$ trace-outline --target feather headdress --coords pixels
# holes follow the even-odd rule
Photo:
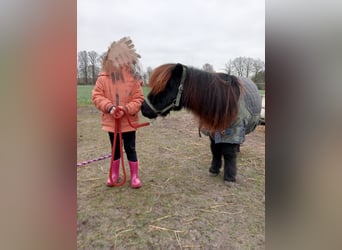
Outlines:
[[[136,51],[134,48],[134,45],[130,37],[124,37],[120,39],[120,40],[116,42],[114,41],[109,48],[105,60],[103,67],[104,65],[104,70],[108,72],[114,72],[125,66],[127,66],[130,68],[134,68],[138,61],[141,57]]]

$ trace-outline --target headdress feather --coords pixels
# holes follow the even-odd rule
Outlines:
[[[106,63],[105,68],[106,71],[109,72],[115,71],[120,68],[124,66],[128,66],[131,68],[136,64],[141,57],[136,51],[134,48],[134,45],[130,37],[124,37],[120,39],[120,40],[116,42],[114,41],[109,48],[108,53],[108,63]]]

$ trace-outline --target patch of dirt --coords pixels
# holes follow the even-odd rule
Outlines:
[[[209,140],[206,136],[199,137],[195,121],[191,113],[182,111],[171,113],[168,117],[155,120],[150,126],[138,129],[136,146],[140,165],[139,175],[143,185],[139,190],[131,189],[129,183],[129,168],[125,157],[125,163],[127,174],[127,182],[121,187],[110,188],[105,185],[109,168],[109,159],[100,161],[77,168],[78,196],[77,202],[78,210],[78,249],[265,249],[265,194],[265,168],[265,126],[258,126],[255,131],[246,137],[245,143],[241,146],[238,158],[238,184],[234,187],[224,186],[222,173],[216,177],[209,177],[208,172],[211,159]],[[96,158],[110,153],[110,145],[107,133],[101,130],[100,121],[101,114],[93,107],[79,107],[77,121],[78,162]],[[147,118],[141,117],[140,122],[147,122]]]

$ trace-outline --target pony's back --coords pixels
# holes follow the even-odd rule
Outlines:
[[[261,97],[259,93],[258,89],[255,83],[249,79],[247,78],[241,78],[243,77],[239,78],[241,83],[244,88],[245,93],[246,92],[243,96],[244,96],[244,100],[246,104],[246,108],[251,112],[251,114],[257,115],[260,114],[261,110]]]
[[[255,83],[249,79],[247,78],[241,78],[243,77],[239,78],[239,79],[241,83],[244,90],[244,92],[241,97],[243,98],[243,104],[246,109],[250,114],[250,118],[245,120],[246,124],[246,131],[245,133],[247,134],[253,131],[258,123],[259,123],[261,108],[261,97],[259,93],[259,91]]]

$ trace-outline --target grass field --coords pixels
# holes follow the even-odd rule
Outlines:
[[[259,126],[254,133],[248,135],[238,156],[238,163],[237,187],[230,188],[224,185],[222,171],[218,177],[210,177],[208,173],[211,157],[208,138],[205,136],[199,137],[195,121],[192,114],[184,111],[173,112],[164,119],[159,118],[149,126],[138,129],[136,145],[140,168],[139,175],[143,185],[141,189],[135,190],[130,187],[130,174],[127,161],[125,156],[125,166],[127,173],[127,183],[120,187],[109,188],[105,185],[109,169],[109,159],[97,162],[77,168],[77,249],[194,249],[198,250],[213,249],[265,249],[265,183],[264,126]],[[110,153],[110,149],[108,136],[100,127],[101,113],[92,106],[78,107],[77,125],[77,162],[88,160]],[[140,122],[147,121],[142,116]]]
[[[143,187],[134,191],[130,186],[130,174],[127,161],[125,156],[125,166],[127,173],[127,183],[120,187],[109,188],[105,184],[108,174],[110,160],[107,159],[77,168],[77,249],[182,249],[265,249],[265,126],[258,126],[256,130],[247,136],[237,160],[238,169],[237,186],[231,188],[224,185],[222,172],[216,177],[209,177],[208,172],[211,159],[209,140],[206,136],[199,137],[196,122],[192,114],[184,110],[170,113],[165,119],[158,118],[149,126],[138,129],[136,146],[139,162],[139,174]],[[107,133],[101,130],[101,113],[91,103],[91,90],[93,86],[79,86],[78,91],[77,128],[77,162],[93,159],[111,152]],[[140,122],[147,122],[146,118],[140,116]]]
[[[88,105],[92,104],[91,99],[91,92],[94,86],[92,85],[78,85],[77,88],[77,105],[80,106]]]

